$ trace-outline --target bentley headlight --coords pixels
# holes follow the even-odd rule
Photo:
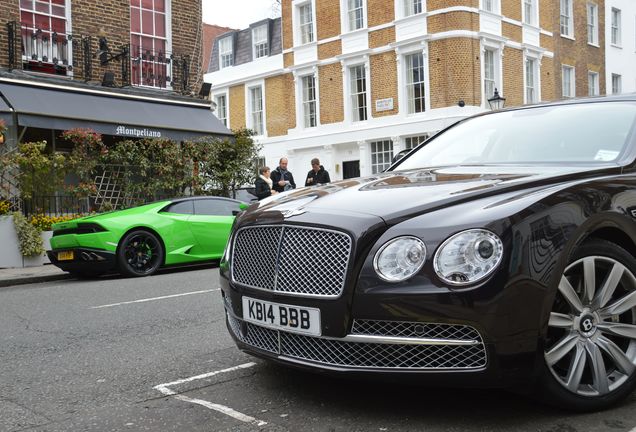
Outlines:
[[[479,229],[471,229],[454,235],[445,241],[436,252],[434,259],[434,268],[437,275],[445,282],[452,285],[465,285],[477,282],[485,278],[492,273],[502,260],[503,254],[503,244],[497,235],[487,230]]]
[[[420,270],[426,260],[426,249],[424,243],[419,238],[408,236],[404,236],[395,238],[384,244],[376,254],[374,258],[374,267],[376,272],[381,279],[390,282],[399,282],[408,279]]]

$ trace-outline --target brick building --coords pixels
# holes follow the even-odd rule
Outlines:
[[[488,109],[488,101],[497,89],[509,106],[605,92],[604,56],[605,48],[605,0],[338,0],[283,0],[280,30],[274,21],[256,22],[248,29],[219,36],[215,43],[206,81],[210,82],[219,118],[231,128],[246,126],[256,130],[263,147],[264,162],[274,168],[280,156],[288,155],[291,171],[306,172],[312,157],[318,156],[334,180],[379,172],[387,167],[396,152],[411,147],[460,118]]]
[[[230,134],[210,112],[210,102],[197,95],[203,82],[201,0],[1,0],[0,5],[0,117],[10,127],[6,142],[14,147],[17,141],[43,139],[55,143],[61,130],[76,127],[89,127],[110,137],[162,136],[179,140],[217,133]]]

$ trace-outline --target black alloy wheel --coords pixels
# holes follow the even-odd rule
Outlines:
[[[152,275],[163,264],[165,251],[161,242],[153,233],[143,230],[136,230],[127,234],[123,239],[118,247],[117,256],[120,271],[125,275],[135,277]]]
[[[592,411],[606,408],[629,395],[636,385],[636,259],[624,249],[612,243],[601,240],[593,240],[585,243],[575,252],[560,278],[555,300],[550,313],[544,355],[543,389],[547,390],[548,402],[577,411]]]

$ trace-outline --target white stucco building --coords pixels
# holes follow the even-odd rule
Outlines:
[[[605,25],[606,35],[605,39],[606,49],[606,84],[607,94],[627,93],[636,92],[636,0],[605,0]]]

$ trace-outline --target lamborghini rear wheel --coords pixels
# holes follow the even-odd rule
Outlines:
[[[120,243],[117,253],[117,258],[120,271],[125,275],[134,277],[151,275],[156,272],[163,262],[165,253],[162,243],[155,234],[144,230],[135,230],[127,234]]]

